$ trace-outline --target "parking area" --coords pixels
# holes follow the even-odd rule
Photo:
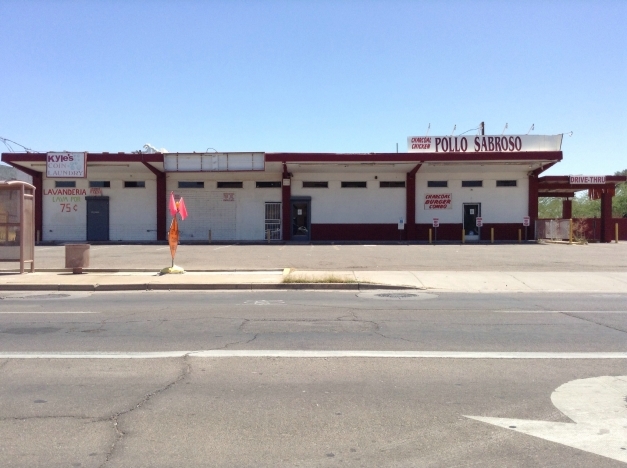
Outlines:
[[[435,271],[505,271],[606,272],[627,271],[627,243],[576,245],[544,244],[440,244],[436,245],[378,244],[291,244],[249,245],[227,244],[199,245],[179,245],[174,262],[187,270],[238,270],[292,268],[302,270]],[[133,269],[137,268],[158,269],[170,266],[171,262],[169,247],[164,244],[146,245],[91,245],[90,250],[90,268],[117,269]],[[37,269],[65,268],[65,246],[36,246],[35,263]],[[4,270],[16,269],[17,263],[1,263],[0,268]]]

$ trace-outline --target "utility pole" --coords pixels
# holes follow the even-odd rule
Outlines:
[[[485,126],[484,122],[481,122],[480,127],[481,131],[481,135],[485,135]]]

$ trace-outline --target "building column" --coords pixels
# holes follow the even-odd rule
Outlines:
[[[613,190],[607,188],[603,188],[601,196],[601,214],[600,241],[608,243],[612,241],[613,234],[612,223],[612,204]]]
[[[167,219],[166,208],[167,204],[166,202],[167,198],[166,187],[166,174],[145,161],[142,161],[145,166],[156,176],[156,225],[157,235],[156,237],[157,241],[163,241],[167,240]]]
[[[535,240],[535,223],[538,217],[539,204],[538,195],[538,170],[534,170],[529,176],[528,208],[528,215],[530,219],[530,234],[528,237],[529,240]]]
[[[572,200],[568,198],[562,200],[562,218],[565,219],[571,219],[572,217]]]
[[[282,236],[284,241],[288,241],[291,240],[291,174],[287,170],[287,166],[285,162],[283,163],[282,186]]]
[[[422,164],[418,164],[417,166],[407,173],[406,178],[406,227],[405,238],[407,241],[416,240],[416,215],[415,217],[416,209],[416,174]]]

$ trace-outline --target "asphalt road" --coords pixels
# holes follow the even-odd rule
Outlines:
[[[228,244],[200,245],[179,245],[176,255],[176,263],[187,270],[215,270],[292,268],[303,270],[438,271],[552,271],[558,272],[573,271],[627,271],[627,242],[615,244],[564,245],[560,244],[439,244],[435,245],[379,244],[303,244],[247,245]],[[90,268],[150,268],[157,271],[172,264],[168,245],[92,245],[90,249]],[[65,268],[65,246],[40,246],[35,251],[36,268]],[[16,268],[11,263],[2,268]]]
[[[405,291],[347,292],[268,291],[264,292],[0,293],[0,467],[283,466],[352,466],[618,467],[627,450],[623,413],[627,388],[627,359],[611,359],[595,353],[577,357],[574,353],[627,352],[627,294],[431,294]],[[388,357],[229,357],[229,353],[263,351],[369,350]],[[398,357],[405,351],[459,351],[456,357]],[[571,430],[592,431],[590,446],[579,450]],[[622,427],[603,410],[617,394]],[[550,428],[532,435],[522,420],[546,421]],[[497,353],[534,352],[533,359],[506,358]],[[560,395],[566,395],[576,408],[560,406]],[[168,358],[145,353],[183,351]],[[496,421],[472,418],[506,418],[503,427]],[[554,433],[565,439],[558,443],[548,437]],[[201,355],[202,349],[227,355]],[[9,353],[32,353],[17,359]],[[584,413],[593,422],[577,421]],[[598,450],[613,451],[599,456]]]

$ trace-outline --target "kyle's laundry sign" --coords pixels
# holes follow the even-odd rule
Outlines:
[[[46,174],[48,178],[86,178],[86,153],[82,152],[54,152],[52,153],[47,153],[46,162]]]
[[[512,153],[534,151],[561,151],[562,135],[505,135],[487,136],[483,135],[475,136],[408,136],[408,152],[419,153],[462,153],[495,152],[500,153],[505,152]]]
[[[447,193],[445,194],[425,194],[424,208],[425,210],[446,209],[452,209],[452,204],[451,206],[452,198],[452,193]]]

